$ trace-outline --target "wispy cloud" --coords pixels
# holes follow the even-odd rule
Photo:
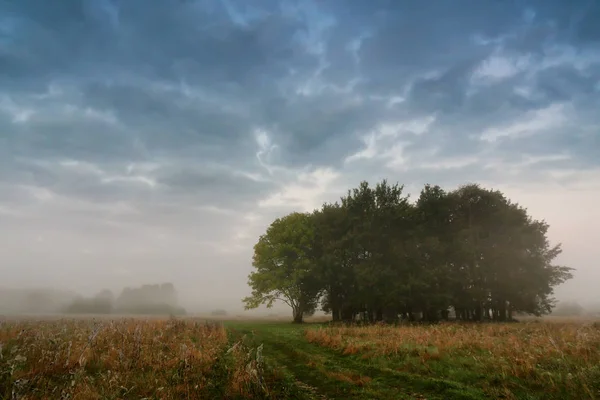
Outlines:
[[[480,139],[489,142],[495,142],[504,138],[513,139],[530,135],[541,134],[545,131],[559,127],[568,120],[567,113],[567,107],[563,104],[553,104],[545,108],[527,112],[516,121],[504,126],[488,128],[481,134]]]

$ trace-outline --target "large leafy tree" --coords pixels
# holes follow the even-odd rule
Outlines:
[[[413,207],[403,193],[403,186],[389,184],[384,180],[371,188],[367,182],[362,182],[360,186],[342,200],[353,217],[352,227],[357,254],[356,273],[362,308],[368,320],[394,319],[398,314],[406,283],[408,259],[409,254],[407,250],[412,244],[410,238],[413,233]]]
[[[433,320],[446,317],[448,308],[452,305],[452,289],[458,278],[451,261],[454,250],[450,243],[453,236],[452,228],[453,216],[452,209],[453,205],[452,200],[444,190],[438,186],[425,185],[415,205],[415,209],[412,262],[409,298],[410,311],[421,311],[426,319]],[[412,320],[412,312],[410,316]]]
[[[349,228],[347,210],[339,204],[324,204],[320,210],[316,211],[313,216],[316,229],[316,239],[321,251],[319,262],[319,273],[322,279],[324,293],[322,307],[325,312],[331,313],[334,321],[351,319],[355,313],[357,292],[353,253],[352,238]]]
[[[317,268],[320,253],[315,240],[315,223],[311,214],[301,213],[293,213],[276,220],[270,225],[265,234],[260,237],[254,248],[253,265],[256,270],[249,275],[249,284],[252,289],[252,295],[243,299],[246,309],[256,308],[263,304],[270,308],[278,300],[283,302],[292,308],[294,322],[299,323],[303,322],[303,316],[314,312],[318,303],[322,287]]]
[[[572,277],[570,268],[554,265],[553,261],[561,252],[560,245],[551,246],[547,238],[548,225],[544,222],[532,219],[524,208],[509,201],[501,192],[484,189],[477,185],[471,184],[460,188],[450,194],[454,203],[453,216],[453,224],[454,240],[450,243],[453,249],[453,265],[460,284],[455,285],[454,304],[462,318],[480,320],[491,318],[501,320],[510,319],[513,312],[521,312],[539,315],[549,313],[554,303],[552,296],[554,287]]]
[[[406,262],[406,238],[410,236],[412,208],[403,192],[403,186],[388,184],[385,180],[373,187],[366,182],[351,190],[341,200],[341,204],[327,204],[315,215],[318,225],[318,234],[322,244],[322,268],[325,286],[324,309],[332,312],[334,320],[348,320],[353,318],[356,313],[362,312],[368,320],[378,320],[383,318],[385,313],[393,318],[397,315],[399,307],[399,288],[403,276],[400,272]]]

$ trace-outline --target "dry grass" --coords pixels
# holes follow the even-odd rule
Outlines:
[[[600,398],[600,325],[596,323],[553,323],[488,324],[443,324],[432,326],[407,326],[331,327],[306,331],[307,341],[339,350],[343,354],[357,354],[365,358],[384,357],[414,361],[405,363],[404,369],[411,370],[417,361],[419,371],[432,371],[436,362],[440,371],[443,363],[449,367],[445,370],[450,375],[452,368],[472,368],[490,377],[494,376],[504,382],[516,379],[528,385],[533,384],[552,390],[580,393],[585,398]]]
[[[72,320],[0,322],[0,398],[39,399],[89,399],[122,398],[187,399],[207,398],[218,389],[220,398],[240,396],[250,397],[262,389],[260,353],[257,357],[240,343],[230,348],[226,329],[219,324],[173,320],[83,320]]]
[[[346,372],[333,372],[329,371],[324,373],[330,378],[349,383],[356,385],[361,387],[366,385],[373,380],[370,377],[357,374],[354,374]]]

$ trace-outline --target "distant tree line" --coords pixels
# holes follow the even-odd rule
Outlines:
[[[185,314],[185,310],[178,306],[177,293],[172,283],[164,283],[162,284],[144,285],[138,288],[132,288],[126,287],[116,299],[111,291],[104,290],[93,297],[89,298],[79,296],[64,310],[69,313],[92,314],[108,314],[112,313],[131,314],[171,314],[176,315],[181,314]]]
[[[211,312],[211,316],[220,317],[224,317],[228,315],[227,311],[223,309],[216,309],[212,311]]]
[[[571,268],[553,264],[554,259],[561,253],[560,245],[551,246],[547,238],[548,224],[530,217],[524,208],[508,199],[499,191],[485,189],[476,184],[469,184],[448,192],[437,186],[426,185],[414,203],[403,193],[403,186],[389,184],[385,180],[373,187],[366,182],[351,190],[336,203],[325,205],[311,213],[293,213],[274,221],[254,246],[253,265],[255,269],[248,277],[252,295],[244,299],[246,308],[255,308],[264,303],[269,307],[278,299],[292,307],[294,322],[302,322],[303,317],[319,308],[331,314],[334,321],[349,321],[361,316],[368,321],[393,321],[398,319],[434,321],[451,318],[473,321],[495,320],[502,321],[511,320],[516,313],[539,315],[550,313],[554,304],[553,288],[572,277]]]
[[[0,313],[15,313],[20,314],[24,313],[31,314],[39,314],[54,313],[65,308],[69,304],[76,298],[77,293],[70,291],[47,288],[14,288],[0,287]]]

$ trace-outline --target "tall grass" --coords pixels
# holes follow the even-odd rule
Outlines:
[[[509,390],[527,387],[563,393],[570,393],[579,398],[600,398],[600,328],[599,324],[557,323],[523,323],[519,324],[444,324],[429,326],[369,326],[365,327],[351,326],[330,327],[306,331],[306,338],[310,342],[335,349],[346,355],[356,354],[366,358],[385,357],[397,361],[398,369],[436,374],[461,375],[455,371],[468,369],[484,377]]]
[[[172,320],[152,320],[144,321],[131,319],[110,321],[76,320],[0,323],[0,398],[39,399],[94,399],[139,398],[166,399],[196,399],[216,397],[222,398],[259,397],[267,391],[260,381],[260,357],[256,358],[251,350],[239,343],[233,347],[229,346],[227,331],[219,324]]]

